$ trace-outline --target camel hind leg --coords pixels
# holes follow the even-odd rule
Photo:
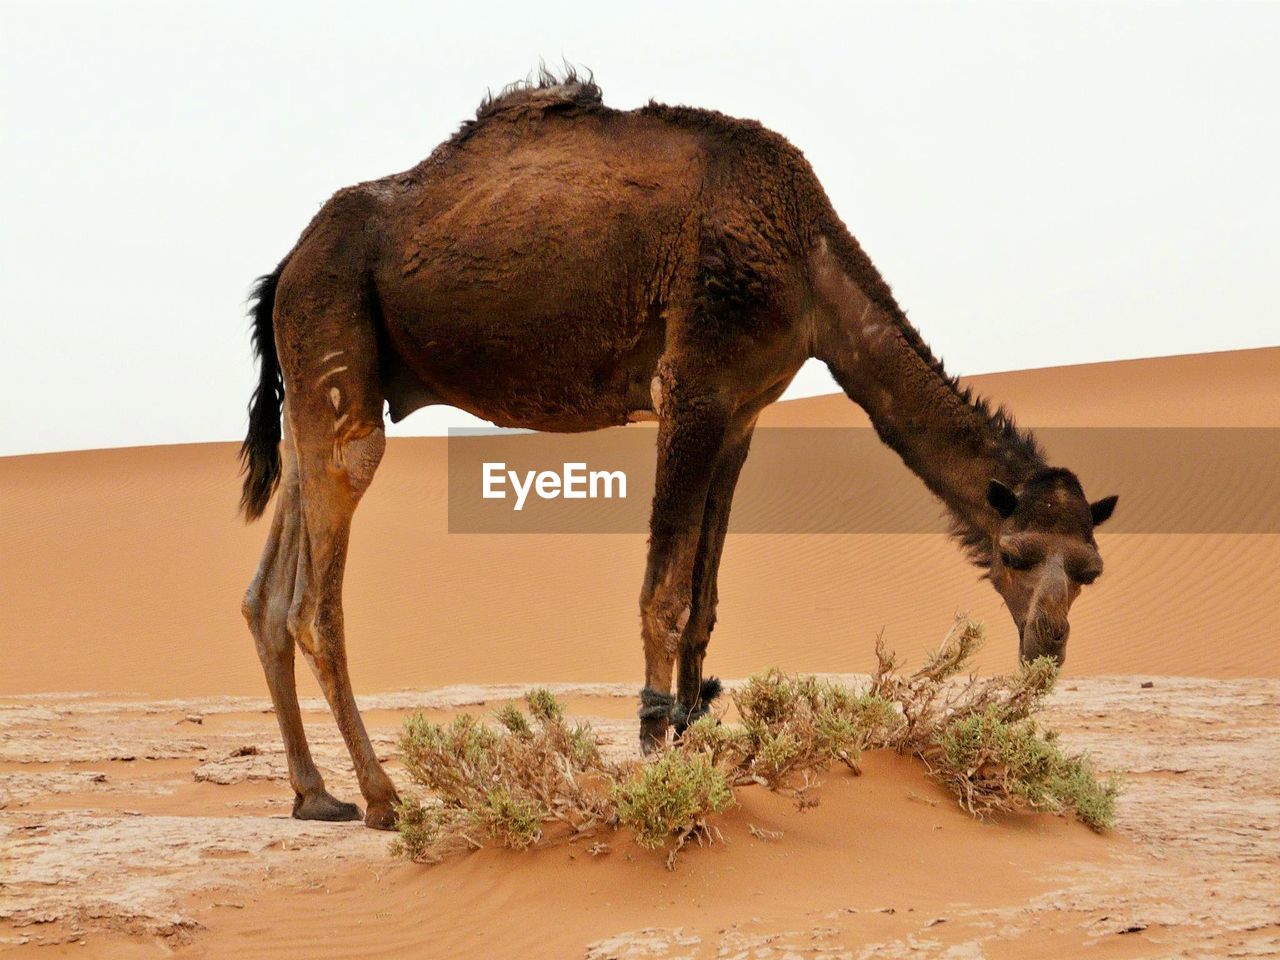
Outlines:
[[[367,487],[382,456],[385,442],[382,426],[359,421],[332,443],[332,451],[311,449],[300,454],[301,513],[303,530],[293,604],[288,616],[292,634],[314,670],[348,748],[367,807],[365,823],[385,830],[393,826],[397,792],[376,757],[355,701],[348,670],[341,593],[352,518],[356,504]]]
[[[277,307],[277,322],[289,409],[289,419],[297,449],[301,528],[294,592],[288,619],[290,632],[314,671],[348,749],[366,805],[365,823],[386,830],[394,825],[397,793],[375,754],[356,704],[348,671],[342,602],[342,590],[352,517],[375,472],[386,446],[382,422],[383,396],[377,360],[377,340],[366,287],[353,278],[340,284],[332,272],[283,277]]]
[[[361,815],[356,805],[339,801],[329,794],[311,756],[296,693],[294,644],[287,628],[287,617],[293,598],[301,534],[301,522],[297,458],[286,412],[282,451],[282,476],[274,516],[259,568],[244,597],[242,611],[254,637],[285,746],[290,781],[295,793],[293,812],[294,818],[337,821],[359,819]]]

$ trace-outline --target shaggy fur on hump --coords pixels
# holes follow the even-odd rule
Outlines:
[[[491,91],[487,91],[476,111],[475,119],[465,121],[451,139],[454,144],[462,143],[476,132],[488,119],[513,109],[528,108],[541,111],[577,109],[604,109],[602,89],[594,82],[592,73],[588,70],[584,78],[573,65],[565,65],[562,75],[558,76],[541,63],[535,75],[507,84],[496,95]]]

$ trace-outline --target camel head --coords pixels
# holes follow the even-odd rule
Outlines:
[[[1050,655],[1063,664],[1069,631],[1068,612],[1084,586],[1092,584],[1102,573],[1102,563],[1093,534],[1094,528],[1110,518],[1119,497],[1111,496],[1089,503],[1076,476],[1066,469],[1046,469],[1035,474],[1016,491],[996,480],[989,482],[988,501],[1002,520],[993,537],[989,578],[1005,601],[1019,630],[1021,660],[1028,661]]]

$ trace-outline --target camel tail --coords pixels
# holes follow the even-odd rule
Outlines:
[[[284,396],[284,387],[274,338],[273,315],[277,285],[284,263],[274,271],[257,279],[251,293],[252,346],[259,363],[259,381],[252,394],[248,408],[248,431],[239,452],[244,477],[240,507],[247,522],[252,522],[262,515],[278,484],[281,471],[280,445],[281,437],[281,415]]]

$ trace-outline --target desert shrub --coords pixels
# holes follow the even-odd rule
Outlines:
[[[1053,687],[1058,671],[1052,659],[1037,660],[1010,676],[961,677],[984,638],[981,625],[960,618],[921,668],[908,675],[898,670],[895,656],[877,642],[878,668],[864,689],[771,670],[750,678],[731,694],[738,723],[705,716],[688,728],[679,743],[647,761],[611,762],[602,757],[590,726],[567,721],[562,705],[545,689],[527,695],[524,708],[510,703],[495,712],[493,725],[465,714],[444,725],[417,716],[407,721],[399,744],[409,776],[430,794],[426,800],[408,800],[399,808],[397,852],[430,863],[449,854],[493,843],[521,850],[547,840],[547,825],[556,824],[555,837],[571,840],[605,830],[628,828],[643,847],[669,849],[668,866],[686,842],[715,837],[713,818],[735,804],[734,790],[755,783],[776,790],[792,790],[801,804],[814,784],[811,774],[839,762],[857,773],[862,750],[885,747],[922,759],[932,777],[955,793],[962,807],[976,815],[1023,809],[1073,814],[1097,830],[1112,825],[1119,785],[1115,778],[1099,779],[1087,757],[1064,752],[1056,736],[1034,719]]]
[[[878,669],[872,680],[872,692],[900,706],[903,724],[883,745],[923,759],[932,777],[953,791],[964,808],[977,815],[1022,809],[1060,813],[1071,812],[1094,829],[1108,829],[1113,823],[1120,782],[1113,777],[1100,780],[1087,756],[1064,754],[1056,734],[1044,728],[1033,719],[1056,682],[1059,667],[1048,656],[1022,665],[1016,675],[958,678],[983,641],[982,625],[960,618],[921,669],[905,677],[897,673],[895,657],[877,643]]]
[[[489,791],[483,804],[474,812],[474,816],[487,830],[490,836],[498,840],[502,845],[516,849],[525,849],[542,838],[542,821],[550,818],[550,811],[543,807],[539,801],[527,795],[517,795],[506,785],[497,785]]]
[[[704,715],[687,728],[677,748],[684,751],[705,755],[716,766],[724,766],[731,762],[731,758],[740,757],[749,748],[746,742],[747,734],[743,726],[724,724],[716,716]]]
[[[793,772],[822,769],[837,761],[857,772],[861,750],[890,738],[902,721],[892,702],[873,692],[859,693],[847,687],[809,677],[792,677],[775,669],[752,677],[731,696],[741,719],[741,733],[726,744],[723,755],[732,763],[736,782],[758,782],[775,789],[784,784]]]
[[[692,835],[710,835],[707,820],[711,815],[722,812],[734,804],[733,792],[724,771],[705,754],[681,749],[663,752],[655,762],[639,765],[623,780],[614,784],[611,795],[620,823],[632,829],[639,844],[654,849],[661,848],[674,838],[676,852]]]
[[[1087,755],[1068,755],[1063,765],[1055,774],[1051,783],[1051,793],[1064,808],[1070,808],[1081,821],[1098,831],[1108,830],[1114,826],[1116,811],[1116,802],[1123,786],[1119,777],[1111,774],[1101,779]]]
[[[400,739],[401,754],[410,777],[429,792],[433,802],[409,801],[400,808],[398,851],[417,860],[435,861],[455,850],[481,846],[486,839],[520,850],[541,840],[544,822],[561,822],[571,835],[586,833],[614,819],[606,787],[601,790],[598,780],[610,772],[601,759],[589,725],[568,723],[558,702],[544,689],[527,696],[528,715],[513,703],[505,706],[494,715],[501,729],[491,727],[467,713],[446,724],[432,723],[420,714],[408,719]]]
[[[705,754],[685,749],[666,751],[654,763],[613,765],[602,758],[589,725],[567,723],[561,704],[542,689],[526,696],[527,713],[514,703],[503,706],[494,715],[500,730],[486,725],[472,715],[461,715],[448,724],[431,723],[419,714],[407,721],[399,743],[409,775],[431,794],[431,801],[407,800],[400,806],[395,853],[431,863],[457,851],[477,848],[489,842],[519,850],[541,841],[545,823],[558,821],[568,828],[566,836],[586,835],[601,827],[628,826],[642,845],[656,849],[671,844],[671,857],[691,838],[712,835],[706,820],[734,803],[727,775]],[[716,729],[714,723],[704,723],[699,730]]]
[[[862,692],[811,677],[794,677],[773,669],[752,677],[730,695],[741,721],[730,725],[707,715],[687,729],[678,750],[706,755],[712,763],[724,770],[732,786],[758,783],[773,789],[785,788],[796,775],[826,768],[837,761],[858,772],[858,761],[863,748],[886,741],[903,722],[895,705],[875,694]]]
[[[1064,755],[1054,734],[1042,731],[1032,718],[1008,719],[1003,710],[993,704],[980,713],[969,714],[942,727],[934,750],[929,752],[933,776],[957,793],[962,804],[972,812],[1011,809],[1021,804],[1035,810],[1058,812],[1073,810],[1082,821],[1097,829],[1112,826],[1118,785],[1112,779],[1100,783],[1087,758]]]
[[[392,854],[424,862],[437,862],[450,854],[480,848],[483,844],[473,836],[474,821],[468,811],[447,807],[437,803],[424,803],[414,797],[402,801],[397,809],[397,836],[391,846]]]

